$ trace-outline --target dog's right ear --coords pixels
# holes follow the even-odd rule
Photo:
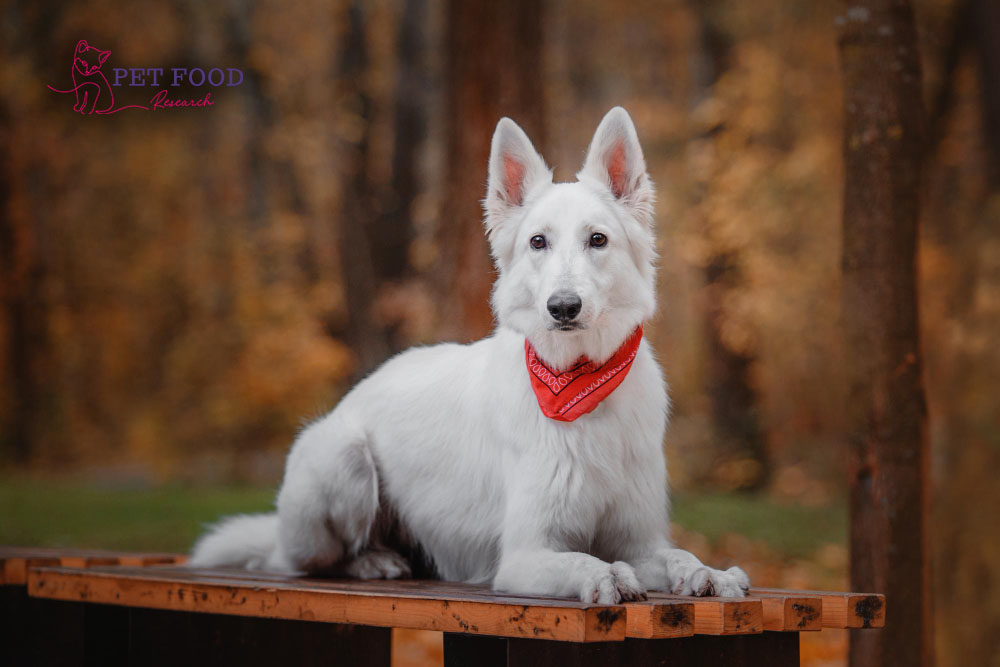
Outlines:
[[[492,239],[503,223],[514,211],[522,206],[532,190],[540,184],[551,183],[552,174],[522,129],[511,119],[504,117],[499,122],[493,136],[488,171],[488,187],[484,202],[486,233]]]

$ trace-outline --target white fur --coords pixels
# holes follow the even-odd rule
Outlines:
[[[568,424],[544,417],[531,390],[523,354],[526,336],[546,363],[563,369],[583,355],[599,361],[609,358],[636,326],[652,317],[655,308],[652,215],[653,191],[633,124],[624,109],[614,108],[600,124],[577,182],[553,184],[551,173],[521,129],[506,117],[499,122],[493,140],[486,200],[486,228],[499,272],[491,300],[499,325],[492,336],[468,345],[446,344],[409,350],[391,359],[347,394],[333,411],[304,429],[291,449],[275,515],[225,520],[197,542],[190,562],[196,566],[262,567],[296,573],[336,570],[359,578],[407,576],[409,563],[383,545],[389,508],[410,544],[419,545],[443,580],[490,582],[498,591],[577,598],[589,602],[610,603],[641,598],[648,588],[685,594],[743,596],[750,583],[739,567],[724,571],[707,568],[689,553],[672,547],[668,537],[668,498],[663,439],[668,413],[666,385],[648,342],[643,341],[625,381],[592,412]],[[577,330],[560,331],[545,305],[555,291],[572,291],[583,300]],[[605,248],[591,247],[588,242],[595,231],[607,236]],[[545,235],[547,248],[532,249],[530,238]]]

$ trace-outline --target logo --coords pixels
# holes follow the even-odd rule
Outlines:
[[[73,110],[81,114],[111,114],[128,109],[155,110],[178,108],[207,108],[215,104],[210,90],[202,96],[192,99],[172,99],[167,88],[162,88],[153,94],[147,105],[134,104],[116,107],[115,102],[114,88],[159,87],[169,81],[169,87],[178,87],[185,84],[194,88],[239,86],[243,81],[243,70],[232,68],[211,68],[207,71],[200,68],[171,68],[168,75],[163,68],[113,68],[112,84],[102,70],[112,51],[92,47],[86,40],[80,40],[76,45],[71,69],[72,87],[64,91],[49,85],[48,89],[61,94],[72,94],[76,97]]]

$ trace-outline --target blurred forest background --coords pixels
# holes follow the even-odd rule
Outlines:
[[[147,534],[155,518],[203,499],[198,518],[265,505],[280,479],[284,455],[301,422],[330,408],[352,383],[394,352],[414,344],[481,338],[493,327],[487,299],[493,275],[480,222],[489,140],[500,115],[518,120],[563,181],[573,177],[600,117],[619,104],[633,115],[659,195],[660,309],[647,331],[667,372],[675,407],[667,443],[680,543],[706,558],[745,565],[759,585],[846,586],[844,395],[839,293],[843,183],[842,110],[836,27],[842,4],[791,0],[518,0],[485,4],[420,0],[320,1],[4,0],[2,7],[0,122],[0,539],[129,547],[138,542],[184,549],[199,523],[163,523],[166,537]],[[1000,664],[1000,485],[1000,406],[998,400],[1000,309],[1000,5],[994,0],[915,0],[929,122],[919,250],[920,310],[930,415],[933,579],[938,663]],[[236,67],[246,73],[243,85],[213,90],[214,107],[84,116],[71,111],[72,99],[45,87],[67,88],[74,46],[80,38],[112,53],[107,67]],[[828,630],[802,644],[805,664],[840,664],[845,638]],[[158,88],[115,89],[119,104],[145,103]],[[117,518],[130,528],[109,537],[100,526]],[[206,89],[180,87],[170,97],[201,98]],[[399,649],[419,661],[421,638]]]

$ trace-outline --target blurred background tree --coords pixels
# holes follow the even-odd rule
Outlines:
[[[846,438],[847,361],[841,341],[842,94],[837,49],[838,2],[644,0],[475,3],[386,0],[196,2],[5,0],[0,85],[0,466],[0,540],[28,524],[28,500],[88,506],[72,490],[41,492],[68,475],[104,490],[194,488],[241,482],[269,489],[279,482],[283,458],[300,422],[328,409],[357,379],[399,348],[446,339],[469,340],[490,331],[487,299],[492,273],[479,219],[490,135],[499,116],[509,115],[524,126],[560,179],[572,179],[602,113],[621,103],[635,120],[659,194],[660,307],[647,330],[670,381],[675,411],[667,439],[681,542],[707,558],[749,564],[755,580],[779,585],[846,586]],[[1000,415],[994,389],[1000,366],[995,340],[1000,324],[1000,14],[994,0],[914,0],[928,120],[918,258],[918,295],[929,417],[935,641],[940,664],[995,664],[1000,649],[1000,534],[989,517],[1000,508]],[[73,47],[80,38],[111,52],[111,67],[237,67],[245,73],[243,85],[213,90],[213,107],[81,116],[45,84],[67,88]],[[810,665],[842,662],[845,642],[824,632],[803,650]],[[93,522],[60,522],[48,505],[34,505],[54,542]],[[146,103],[155,88],[115,88],[119,104]],[[202,97],[205,90],[181,86],[171,97]]]
[[[881,633],[861,630],[851,633],[850,665],[933,665],[933,628],[929,584],[927,465],[926,408],[919,329],[916,265],[922,167],[926,138],[922,72],[913,10],[908,0],[862,0],[849,6],[838,22],[845,120],[843,141],[845,166],[841,304],[849,391],[846,414],[846,435],[849,446],[850,561],[851,590],[882,590],[893,605],[893,622]]]

